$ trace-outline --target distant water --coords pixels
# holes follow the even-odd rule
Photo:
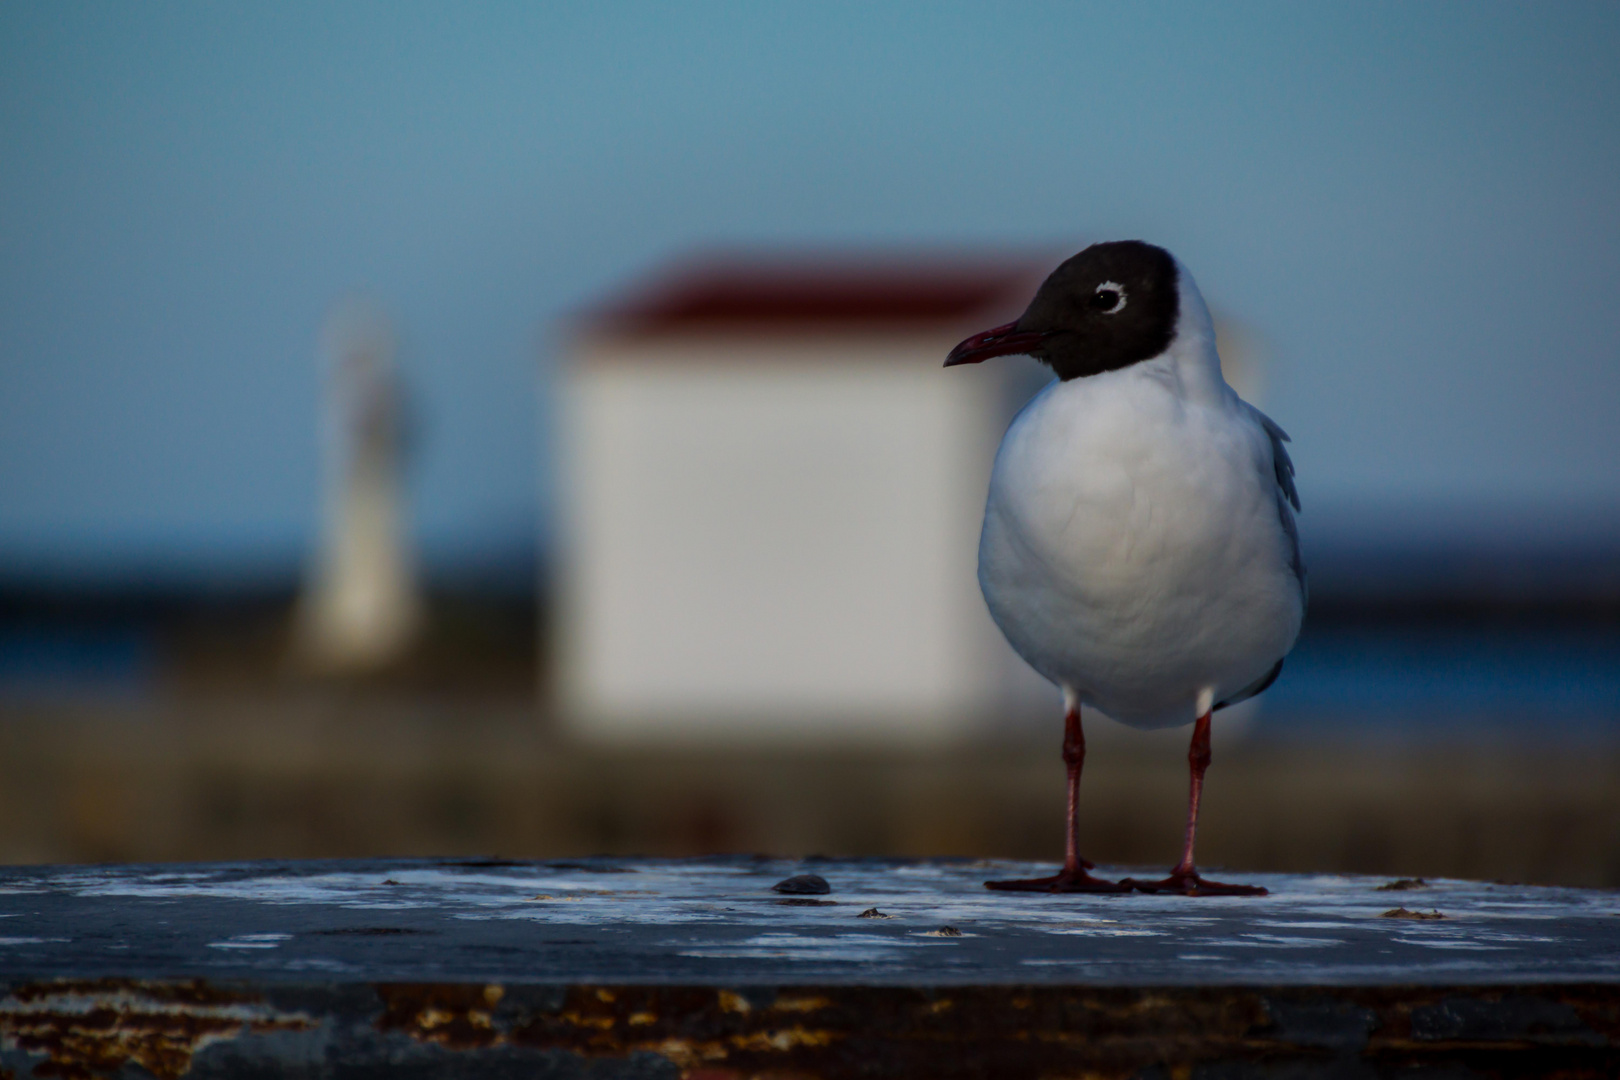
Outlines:
[[[1308,625],[1276,684],[1265,693],[1250,734],[1261,738],[1370,737],[1465,739],[1480,737],[1620,741],[1620,626],[1457,624],[1413,626],[1381,621]],[[0,625],[0,704],[67,700],[123,702],[149,697],[159,682],[162,660],[157,634],[143,625],[12,625]]]
[[[1458,624],[1437,627],[1366,624],[1307,627],[1277,683],[1268,692],[1254,732],[1259,735],[1380,734],[1455,736],[1471,731],[1487,731],[1509,736],[1620,737],[1620,627],[1510,626]]]
[[[140,698],[149,692],[156,676],[157,656],[152,634],[143,628],[116,626],[71,627],[15,625],[0,627],[0,702],[75,699]]]

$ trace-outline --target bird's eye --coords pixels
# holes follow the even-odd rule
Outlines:
[[[1103,314],[1114,314],[1124,309],[1127,301],[1125,289],[1120,284],[1109,281],[1098,284],[1090,301],[1091,308]]]

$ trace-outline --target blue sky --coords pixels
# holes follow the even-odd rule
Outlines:
[[[899,4],[7,4],[0,11],[0,567],[52,564],[83,574],[133,566],[268,566],[309,542],[317,507],[315,330],[335,296],[363,289],[394,314],[423,429],[416,480],[418,533],[438,562],[487,556],[546,529],[547,371],[555,317],[665,257],[706,243],[1033,244],[1137,236],[1167,245],[1191,267],[1212,302],[1261,333],[1274,360],[1267,408],[1294,434],[1308,529],[1401,528],[1424,502],[1542,523],[1620,520],[1620,7],[1610,4],[904,5]]]

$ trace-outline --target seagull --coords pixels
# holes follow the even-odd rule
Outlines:
[[[980,540],[978,579],[990,613],[1016,652],[1063,693],[1068,788],[1065,863],[1054,877],[985,883],[991,889],[1054,892],[1171,892],[1189,895],[1265,895],[1265,888],[1208,881],[1197,873],[1193,852],[1214,712],[1262,693],[1275,681],[1300,629],[1308,594],[1295,517],[1299,501],[1283,429],[1237,395],[1222,377],[1210,313],[1189,271],[1166,250],[1138,240],[1089,246],[1051,272],[1019,320],[973,335],[949,352],[947,367],[1013,354],[1029,354],[1058,376],[1014,418],[996,453]],[[1085,753],[1082,705],[1142,730],[1194,724],[1189,753],[1190,795],[1182,858],[1162,881],[1101,880],[1078,852],[1078,794]]]

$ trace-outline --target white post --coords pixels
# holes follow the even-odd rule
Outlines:
[[[413,554],[405,534],[402,474],[403,429],[402,396],[393,365],[394,339],[388,320],[375,306],[357,299],[335,304],[322,329],[321,348],[325,377],[323,431],[323,526],[321,540],[299,604],[297,654],[312,669],[331,673],[359,672],[384,666],[404,654],[420,630],[423,613]]]

